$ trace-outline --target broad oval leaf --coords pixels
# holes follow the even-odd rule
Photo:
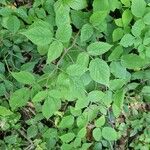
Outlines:
[[[131,10],[133,15],[137,17],[142,17],[145,12],[146,7],[146,3],[145,0],[132,0]]]
[[[89,54],[94,56],[101,55],[108,51],[108,50],[113,46],[105,42],[93,42],[95,43],[91,43],[87,48],[87,50]]]
[[[142,58],[139,56],[135,54],[126,54],[128,55],[123,55],[121,59],[121,64],[125,67],[129,69],[136,69],[144,67],[147,63],[147,60]]]
[[[104,85],[109,86],[110,71],[109,67],[105,61],[97,58],[93,60],[90,62],[89,71],[90,69],[90,74],[92,78],[94,81]]]
[[[18,90],[16,90],[10,97],[10,99],[9,103],[13,111],[14,110],[18,108],[26,105],[29,99],[30,95],[30,90],[27,88],[22,88]]]
[[[57,99],[51,98],[53,97],[48,97],[45,101],[42,107],[42,113],[45,118],[48,119],[57,111],[60,109],[61,105],[61,101]]]
[[[52,31],[51,30],[50,26],[47,22],[43,21],[36,21],[38,22],[34,22],[26,31],[20,33],[24,35],[35,44],[38,45],[43,46],[51,43],[53,35]]]
[[[116,130],[111,127],[104,127],[102,130],[102,135],[104,138],[105,139],[109,141],[113,141],[117,140],[117,132],[115,131]]]
[[[63,44],[62,43],[58,41],[53,41],[55,42],[52,42],[49,48],[48,52],[47,63],[50,63],[59,57],[63,51]]]
[[[33,75],[29,72],[25,71],[21,71],[19,72],[13,72],[11,73],[14,78],[19,82],[25,84],[30,84],[28,85],[35,83],[35,79]]]

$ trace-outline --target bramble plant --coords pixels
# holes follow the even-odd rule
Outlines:
[[[7,150],[86,150],[117,150],[121,149],[150,150],[150,122],[149,118],[150,102],[150,0],[33,0],[0,0],[0,150]]]

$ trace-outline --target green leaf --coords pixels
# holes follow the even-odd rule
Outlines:
[[[35,44],[38,45],[42,46],[45,45],[50,44],[52,40],[53,34],[51,30],[50,26],[47,22],[43,21],[36,21],[38,22],[34,22],[26,31],[20,33],[24,35]]]
[[[130,0],[121,0],[121,3],[125,5],[126,7],[130,7]]]
[[[61,105],[61,101],[57,99],[51,98],[53,97],[48,97],[45,101],[42,107],[42,113],[45,118],[48,119],[57,111],[60,109]]]
[[[95,121],[95,126],[97,127],[101,127],[105,124],[106,120],[104,115],[103,115]]]
[[[47,64],[48,63],[50,63],[59,57],[60,57],[60,56],[63,51],[63,44],[62,43],[58,41],[53,41],[55,42],[52,42],[48,50]]]
[[[92,91],[88,94],[88,101],[93,102],[101,102],[105,95],[102,91],[94,90]]]
[[[150,12],[146,14],[143,19],[145,24],[150,25]]]
[[[68,6],[69,5],[72,9],[76,10],[80,10],[83,9],[87,7],[87,1],[85,0],[80,1],[82,0],[69,0]]]
[[[74,122],[74,117],[70,115],[69,116],[63,117],[59,125],[59,128],[65,129],[66,128],[71,128],[73,126]]]
[[[8,109],[6,107],[0,106],[0,116],[3,116],[4,117],[12,115],[13,113]]]
[[[14,78],[19,82],[25,84],[29,84],[30,85],[35,83],[35,79],[33,75],[29,72],[25,71],[21,71],[19,72],[13,72],[11,73]]]
[[[126,54],[128,55],[123,55],[121,58],[121,64],[125,67],[129,69],[136,69],[144,67],[147,63],[147,60],[142,58],[139,56],[135,54]]]
[[[120,113],[121,113],[124,101],[124,98],[125,94],[124,90],[121,89],[121,90],[116,91],[114,95],[113,102],[113,110],[115,117],[119,117]]]
[[[72,33],[72,29],[71,25],[67,24],[61,26],[59,26],[56,32],[56,38],[62,42],[65,43],[69,42],[71,38]]]
[[[117,133],[113,128],[109,127],[104,127],[102,130],[102,134],[103,138],[109,141],[113,141],[117,140]]]
[[[57,27],[68,24],[70,24],[70,19],[69,12],[70,14],[70,9],[68,5],[62,5],[64,4],[60,1],[58,1],[54,4],[55,16],[56,14],[55,19]]]
[[[84,74],[87,70],[87,68],[79,64],[72,64],[74,65],[70,65],[67,69],[66,72],[71,76],[80,76]]]
[[[140,19],[136,21],[132,27],[131,31],[133,35],[137,37],[140,36],[142,31],[145,27],[145,25],[142,19]]]
[[[133,45],[134,41],[135,38],[133,38],[135,37],[130,34],[125,34],[121,40],[120,43],[123,47],[128,47]]]
[[[83,52],[79,53],[79,54],[77,58],[76,63],[76,64],[83,65],[81,66],[88,67],[89,61],[89,56],[86,52]]]
[[[6,28],[10,31],[14,33],[18,31],[20,27],[20,20],[15,16],[12,15],[8,17],[6,21]]]
[[[39,102],[43,100],[47,97],[47,91],[41,91],[39,92],[33,97],[32,101],[35,102]]]
[[[36,125],[31,125],[27,130],[27,137],[30,138],[34,138],[38,133],[38,129]]]
[[[128,26],[131,21],[133,16],[132,15],[131,11],[128,9],[127,9],[123,12],[122,16],[122,20],[124,27]]]
[[[93,136],[96,141],[100,141],[102,137],[101,129],[99,128],[95,128],[93,131]]]
[[[93,34],[94,30],[93,32],[93,28],[90,24],[86,24],[82,26],[81,31],[81,37],[80,35],[81,42],[84,42],[90,39]]]
[[[113,49],[113,50],[109,56],[108,59],[109,61],[118,60],[121,56],[122,52],[123,54],[123,50],[122,46],[118,45],[120,46],[115,47],[115,49]]]
[[[93,60],[90,62],[89,71],[90,69],[90,74],[93,80],[101,84],[103,84],[107,86],[109,86],[110,71],[109,67],[106,62],[100,59],[97,58]]]
[[[89,54],[94,56],[101,55],[107,52],[107,51],[113,46],[105,42],[93,42],[95,43],[91,43],[87,48],[87,50]]]
[[[90,19],[90,23],[94,26],[98,26],[103,23],[107,15],[107,12],[105,11],[96,11],[98,12],[94,12],[91,16]]]
[[[120,64],[122,63],[118,62],[114,62],[116,61],[112,62],[110,65],[110,68],[111,72],[116,78],[125,79],[127,78],[127,72],[125,67]]]
[[[83,127],[78,133],[77,137],[82,138],[86,137],[87,131],[86,127]]]
[[[18,90],[16,90],[10,97],[10,99],[9,103],[13,111],[14,110],[18,108],[26,105],[29,99],[30,95],[30,90],[27,88],[22,88]]]
[[[110,6],[109,5],[109,1],[107,0],[94,0],[93,3],[93,9],[94,13],[96,11],[107,11],[111,8],[109,8]]]
[[[71,132],[68,133],[61,136],[60,137],[61,141],[64,143],[68,143],[74,139],[75,138],[75,134]]]
[[[124,34],[124,32],[122,28],[116,28],[113,32],[112,36],[113,40],[113,42],[120,40],[123,36]]]
[[[145,0],[132,0],[131,10],[133,15],[137,17],[142,17],[144,15],[146,7],[146,3]]]

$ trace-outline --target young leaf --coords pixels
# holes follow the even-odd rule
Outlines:
[[[8,116],[13,114],[10,110],[5,107],[1,106],[0,107],[0,116],[4,116],[2,117]]]
[[[26,71],[21,71],[19,72],[13,72],[11,73],[14,78],[19,82],[25,84],[30,84],[28,85],[35,83],[35,80],[34,76],[30,73]]]
[[[22,88],[18,90],[17,90],[10,96],[10,100],[9,103],[13,111],[14,110],[18,108],[26,105],[28,101],[30,96],[30,92],[28,88]]]
[[[30,28],[23,32],[20,33],[24,35],[28,38],[28,39],[32,41],[34,44],[42,46],[50,44],[52,40],[53,34],[50,28],[50,26],[47,22],[43,21],[36,21],[38,22],[34,22],[31,26]]]
[[[62,42],[65,43],[69,42],[71,38],[72,33],[72,29],[71,25],[67,24],[59,26],[56,32],[56,38]]]
[[[137,17],[142,17],[144,15],[146,7],[146,3],[145,0],[132,0],[131,10],[133,15]],[[140,11],[139,12],[139,10],[140,10]]]
[[[93,136],[96,141],[100,141],[102,137],[101,129],[99,128],[95,128],[93,131]]]
[[[62,43],[58,41],[53,41],[55,42],[52,42],[48,50],[47,64],[48,63],[50,63],[59,57],[60,57],[60,56],[63,51],[63,44]]]
[[[81,28],[81,37],[80,35],[81,42],[84,42],[90,39],[90,38],[93,34],[93,28],[90,24],[86,24],[82,26],[84,27]]]
[[[90,69],[90,74],[93,80],[101,84],[103,84],[107,86],[109,86],[110,71],[109,67],[106,62],[100,59],[97,58],[93,60],[90,62],[89,71]]]
[[[109,127],[104,127],[102,130],[102,134],[103,138],[109,141],[113,141],[117,140],[117,133],[113,128]]]
[[[87,50],[89,54],[94,56],[101,55],[108,51],[108,50],[113,46],[105,42],[93,42],[95,43],[91,43],[87,48]]]

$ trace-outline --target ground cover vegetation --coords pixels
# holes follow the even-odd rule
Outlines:
[[[150,0],[32,0],[0,0],[0,149],[5,150],[103,150],[150,150],[150,84]]]

